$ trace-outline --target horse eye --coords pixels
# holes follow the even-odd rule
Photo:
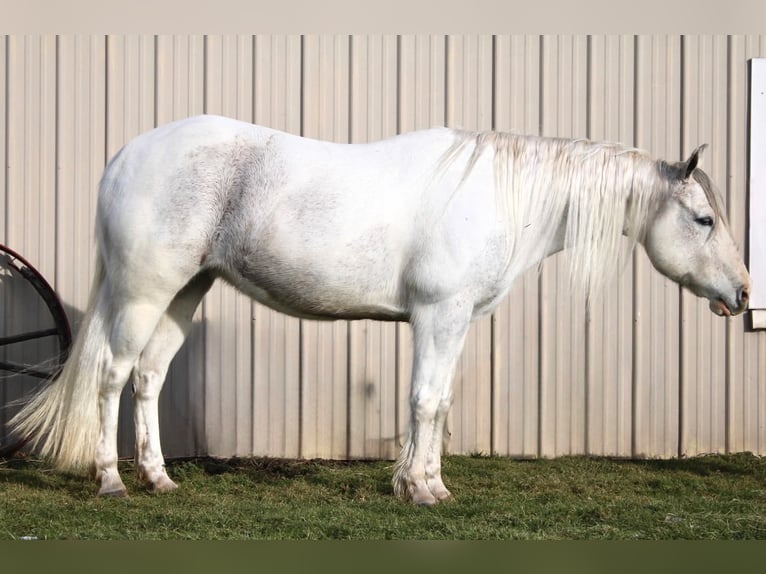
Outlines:
[[[714,222],[713,221],[712,217],[706,216],[703,217],[695,218],[695,222],[700,225],[708,227],[712,227]]]

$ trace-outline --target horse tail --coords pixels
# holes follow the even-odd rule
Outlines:
[[[99,383],[105,358],[109,350],[110,314],[107,293],[108,288],[102,258],[99,253],[96,263],[96,268],[86,313],[70,354],[59,376],[28,401],[9,423],[10,431],[27,440],[34,450],[43,457],[55,461],[57,467],[63,470],[77,470],[94,464],[96,449],[100,433],[99,400]]]

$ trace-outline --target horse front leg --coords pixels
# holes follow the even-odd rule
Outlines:
[[[443,446],[443,439],[447,416],[452,405],[453,399],[453,385],[457,358],[452,365],[452,369],[442,390],[433,424],[433,432],[426,462],[426,468],[427,484],[430,491],[439,502],[447,500],[452,497],[451,493],[444,484],[441,474],[441,454]]]
[[[418,309],[413,313],[412,322],[414,345],[413,371],[410,395],[410,425],[406,439],[396,464],[393,481],[394,492],[399,497],[417,504],[430,506],[451,496],[441,477],[441,446],[443,426],[452,400],[452,385],[456,363],[462,350],[470,319],[472,307],[461,299],[455,299]]]

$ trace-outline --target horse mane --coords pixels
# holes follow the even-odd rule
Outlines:
[[[460,158],[469,154],[453,196],[458,193],[485,152],[492,153],[498,215],[508,224],[506,268],[519,256],[544,253],[555,237],[559,221],[566,216],[565,244],[570,265],[570,277],[573,289],[589,297],[601,288],[620,263],[625,246],[624,235],[628,238],[628,253],[632,251],[644,232],[646,220],[657,201],[669,187],[671,174],[644,151],[614,143],[528,136],[499,132],[476,132],[453,130],[455,140],[442,156],[436,173],[442,173]],[[539,255],[536,264],[541,265],[544,255]],[[541,250],[541,241],[547,248]]]

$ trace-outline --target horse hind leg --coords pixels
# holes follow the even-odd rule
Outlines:
[[[214,277],[208,274],[201,274],[193,279],[173,300],[165,313],[160,320],[151,338],[141,354],[132,375],[135,430],[136,434],[135,455],[138,478],[146,483],[149,492],[156,493],[171,491],[177,488],[176,484],[169,478],[165,469],[160,440],[158,407],[159,397],[171,361],[182,345],[192,325],[193,315],[201,300],[213,283]]]
[[[114,306],[115,312],[112,327],[109,333],[109,343],[104,353],[99,388],[99,398],[100,434],[95,455],[95,477],[100,483],[99,496],[126,496],[127,490],[118,473],[117,431],[120,394],[128,380],[141,352],[152,335],[168,304],[166,299],[148,298],[144,297],[128,301]]]

